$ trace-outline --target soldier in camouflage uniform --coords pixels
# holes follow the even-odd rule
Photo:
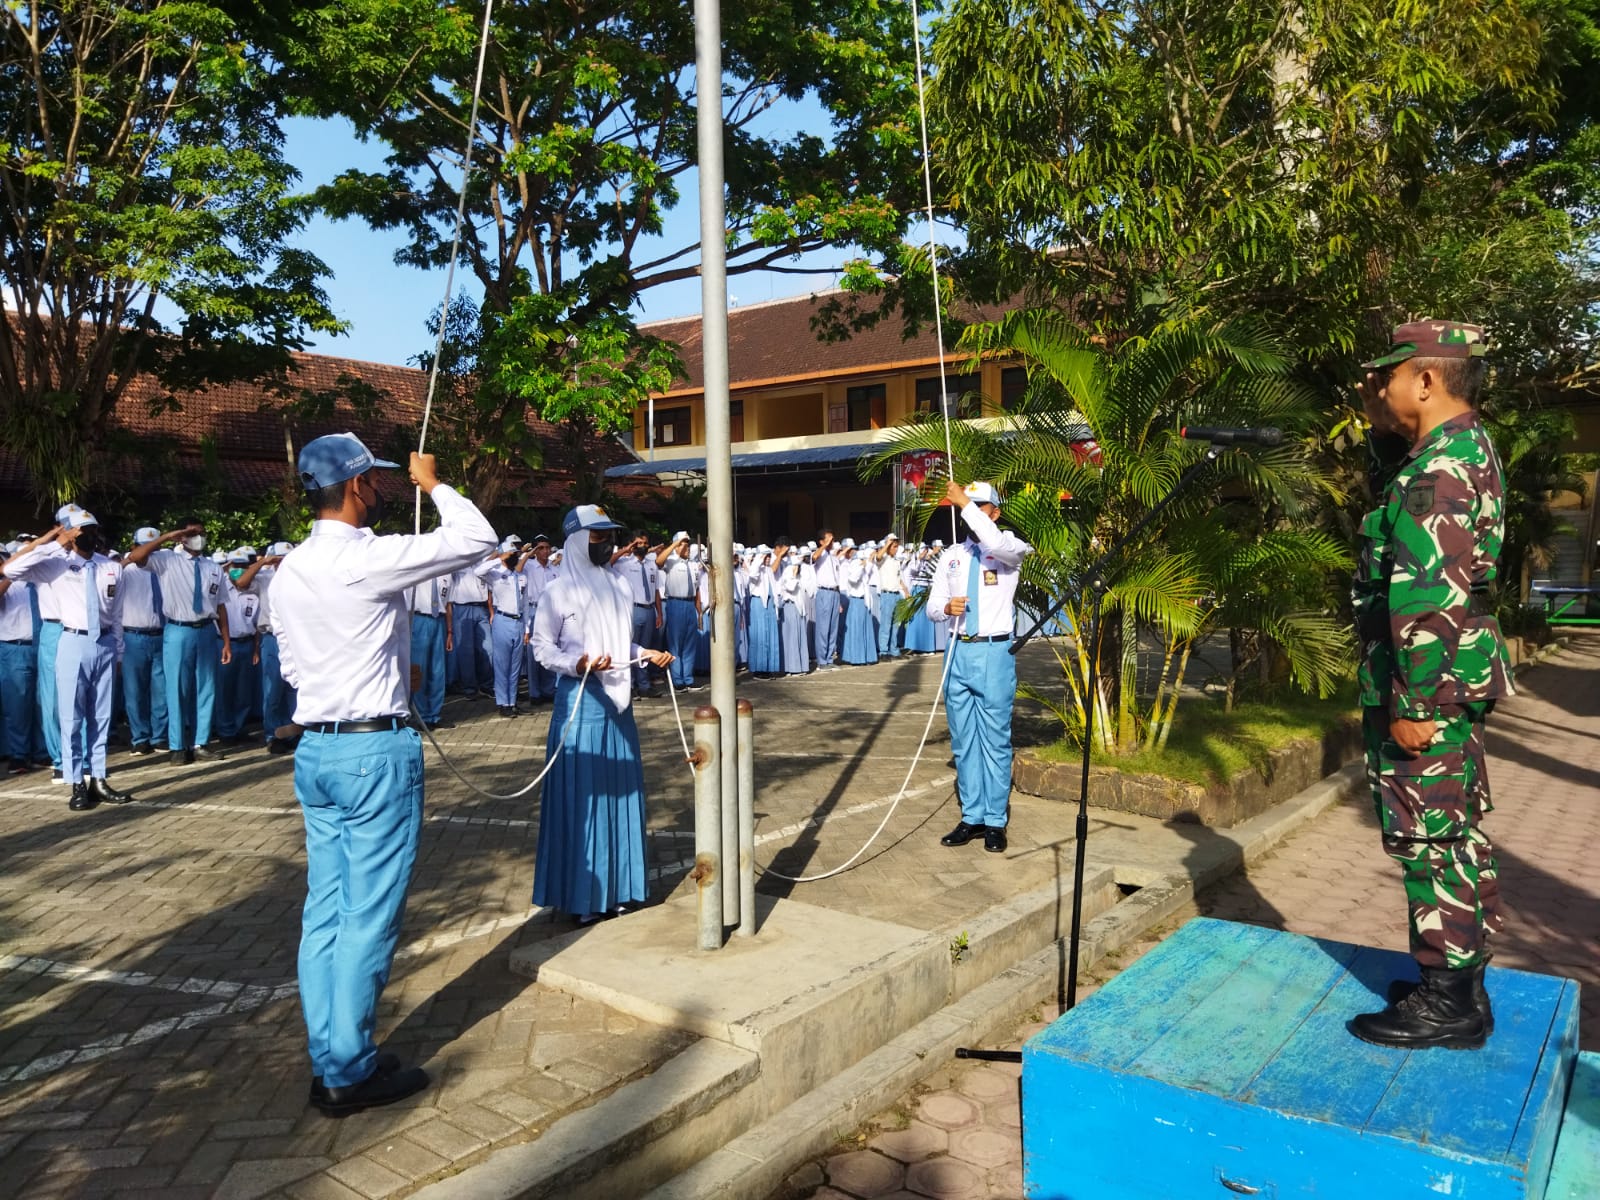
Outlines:
[[[1498,698],[1512,693],[1506,648],[1489,602],[1504,530],[1501,467],[1475,407],[1484,372],[1485,339],[1480,326],[1429,320],[1397,327],[1390,352],[1370,363],[1364,395],[1374,428],[1376,508],[1364,518],[1352,601],[1363,649],[1360,673],[1368,776],[1386,850],[1403,868],[1412,953],[1420,967],[1421,983],[1393,987],[1388,1009],[1353,1018],[1351,1031],[1365,1040],[1392,1046],[1475,1048],[1493,1031],[1493,1017],[1483,980],[1488,935],[1501,927],[1493,847],[1480,825],[1490,806],[1483,732],[1485,719]]]

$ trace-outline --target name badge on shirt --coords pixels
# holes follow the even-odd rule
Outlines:
[[[996,586],[998,583],[998,573],[993,569],[985,569],[982,573],[982,584],[985,586]]]
[[[216,582],[213,582],[209,585],[208,592],[211,596],[215,596],[218,590],[218,586]]]

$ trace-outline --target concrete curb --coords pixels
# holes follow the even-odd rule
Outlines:
[[[775,1192],[798,1166],[820,1154],[911,1086],[953,1058],[955,1047],[987,1040],[1064,987],[1066,944],[1058,941],[1003,972],[648,1194],[650,1200],[758,1200]],[[1134,941],[1181,910],[1203,888],[1269,852],[1294,831],[1334,805],[1358,794],[1364,785],[1364,767],[1353,763],[1276,807],[1229,830],[1236,851],[1204,865],[1198,873],[1154,881],[1084,926],[1080,948],[1080,970]]]

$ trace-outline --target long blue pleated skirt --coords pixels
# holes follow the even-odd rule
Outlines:
[[[810,649],[811,641],[807,621],[803,611],[795,602],[786,600],[780,604],[779,621],[781,670],[786,674],[805,674],[810,668]]]
[[[778,608],[778,602],[774,599],[764,602],[752,596],[749,602],[748,626],[749,646],[749,669],[756,674],[777,674],[782,670]]]
[[[617,711],[597,683],[590,682],[580,691],[577,678],[563,676],[558,680],[547,741],[547,758],[555,753],[574,704],[579,706],[562,750],[542,785],[533,903],[577,915],[608,912],[620,904],[641,903],[646,899],[644,780],[637,731],[631,707]]]
[[[841,652],[841,659],[845,664],[858,665],[872,664],[878,662],[877,643],[877,632],[873,612],[866,599],[853,596],[848,598],[844,615],[844,627]]]
[[[935,622],[928,619],[925,604],[905,626],[904,647],[908,652],[924,653],[933,652],[937,647]],[[914,588],[913,596],[924,596],[928,590],[926,586]]]

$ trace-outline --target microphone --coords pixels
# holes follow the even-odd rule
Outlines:
[[[1283,440],[1283,433],[1278,427],[1245,428],[1186,426],[1180,429],[1181,437],[1188,440],[1202,440],[1217,445],[1231,446],[1245,444],[1252,444],[1270,447],[1279,446]]]

